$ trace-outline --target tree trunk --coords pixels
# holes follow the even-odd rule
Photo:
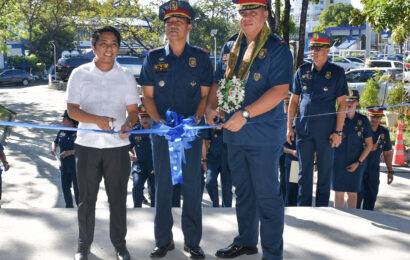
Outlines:
[[[290,37],[289,22],[290,24],[290,11],[291,7],[290,0],[285,0],[284,18],[283,25],[283,37],[286,42],[289,43]]]
[[[281,5],[281,0],[275,0],[275,32],[278,32],[279,30],[280,21],[281,11],[280,9]]]
[[[303,0],[302,3],[302,7],[300,19],[299,41],[299,45],[297,59],[297,65],[296,63],[297,68],[303,64],[304,55],[305,43],[305,35],[306,27],[307,13],[309,0]]]
[[[272,33],[277,33],[277,30],[275,30],[276,27],[275,23],[275,19],[272,14],[272,7],[271,3],[268,2],[268,7],[267,5],[268,13],[268,24]]]

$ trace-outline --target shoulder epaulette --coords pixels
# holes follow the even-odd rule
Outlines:
[[[207,54],[208,52],[208,50],[204,48],[201,48],[197,46],[191,46],[193,49]]]

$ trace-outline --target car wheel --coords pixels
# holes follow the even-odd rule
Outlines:
[[[22,82],[23,86],[27,86],[29,83],[30,82],[26,79],[22,79],[24,80]]]

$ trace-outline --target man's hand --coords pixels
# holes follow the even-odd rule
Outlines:
[[[8,171],[10,167],[9,163],[7,161],[3,162],[4,170],[4,171]]]
[[[52,156],[56,156],[56,151],[55,150],[51,150],[50,153]]]
[[[153,171],[152,169],[151,174],[154,174],[154,170]]]
[[[201,162],[203,171],[206,176],[207,168],[207,161],[203,161]]]
[[[298,158],[298,155],[297,150],[293,150],[292,155],[297,158]]]
[[[294,129],[292,128],[288,128],[287,133],[287,142],[292,145],[292,141],[294,141],[295,135]]]
[[[342,137],[335,133],[334,133],[330,135],[329,139],[331,143],[331,147],[333,148],[337,148],[341,143],[342,141]]]
[[[359,162],[356,162],[346,167],[346,169],[348,172],[352,172],[356,171],[356,170],[359,166],[360,165]]]
[[[247,123],[247,119],[245,119],[242,115],[242,111],[237,111],[224,125],[223,127],[228,130],[232,132],[237,132]]]
[[[205,112],[206,120],[207,124],[209,125],[213,125],[215,124],[214,119],[218,117],[220,117],[220,113],[217,110],[213,109],[207,108]]]
[[[130,160],[133,162],[137,162],[138,161],[137,156],[130,154]]]
[[[132,134],[128,133],[125,133],[123,132],[130,131],[132,130],[132,127],[131,127],[129,122],[128,121],[124,121],[126,122],[122,125],[119,136],[121,138],[127,138]]]
[[[113,130],[112,129],[110,126],[110,122],[117,120],[115,118],[113,119],[109,117],[101,116],[99,116],[97,121],[96,123],[98,127],[102,130],[109,131]]]
[[[63,159],[71,155],[73,155],[73,153],[70,149],[70,151],[65,151],[60,153],[60,158],[64,158]]]
[[[387,180],[387,184],[389,184],[390,185],[393,181],[393,177],[394,179],[393,174],[394,173],[388,173]]]

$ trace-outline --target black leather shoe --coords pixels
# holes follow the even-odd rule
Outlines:
[[[184,251],[190,253],[190,258],[195,259],[201,259],[205,258],[205,255],[203,251],[200,246],[196,246],[192,247],[185,245],[184,246]]]
[[[116,247],[115,251],[117,260],[131,260],[131,258],[129,252],[126,247],[122,248],[118,248],[118,250]]]
[[[258,251],[257,247],[253,247],[237,246],[233,244],[232,244],[227,247],[228,248],[221,249],[216,252],[215,256],[222,258],[234,258],[236,257],[244,254],[249,255],[256,254]]]
[[[173,250],[175,247],[174,241],[171,241],[170,243],[164,246],[158,247],[158,246],[154,248],[150,255],[151,258],[160,258],[164,257],[167,253],[169,251]]]

